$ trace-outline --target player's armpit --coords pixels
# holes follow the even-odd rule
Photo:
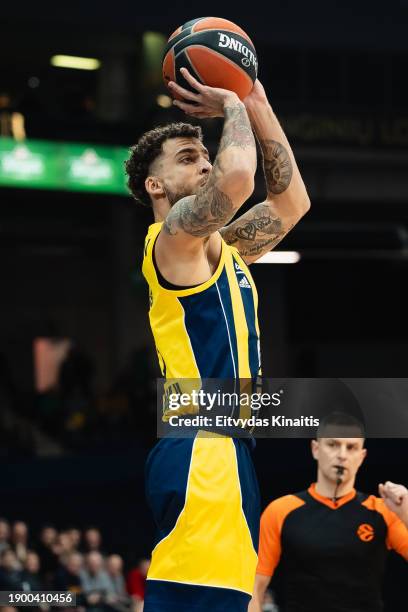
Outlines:
[[[229,225],[221,229],[220,232],[224,240],[229,244],[236,247],[246,263],[249,264],[254,262],[266,253],[275,248],[300,219],[302,214],[298,213],[290,215],[285,215],[279,212],[273,202],[268,200],[253,207],[246,213]],[[305,213],[307,209],[305,205]]]

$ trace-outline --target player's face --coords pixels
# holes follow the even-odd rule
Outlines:
[[[212,167],[209,157],[208,151],[198,138],[172,138],[163,143],[163,153],[157,161],[157,173],[163,184],[168,199],[171,206],[180,199],[188,195],[196,194],[205,184],[208,179]]]
[[[320,438],[312,442],[312,452],[314,457],[318,463],[318,468],[320,475],[326,479],[335,483],[338,477],[338,467],[343,468],[342,479],[343,483],[354,481],[356,474],[366,455],[366,451],[363,438]]]

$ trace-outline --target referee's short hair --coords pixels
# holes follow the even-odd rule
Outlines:
[[[335,411],[321,419],[317,430],[316,438],[345,438],[356,437],[365,438],[365,428],[363,423],[354,416],[345,412]]]

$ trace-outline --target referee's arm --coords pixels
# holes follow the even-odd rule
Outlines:
[[[405,486],[388,481],[385,483],[379,485],[379,492],[385,504],[390,510],[396,514],[408,530],[408,490]]]
[[[248,612],[262,612],[262,606],[266,590],[271,580],[271,576],[268,576],[260,574],[256,574],[255,581],[253,596],[251,600],[248,608]]]
[[[258,563],[252,600],[249,605],[248,612],[262,612],[262,606],[265,592],[270,582],[275,569],[279,562],[281,554],[281,531],[284,518],[287,513],[287,505],[286,501],[290,496],[275,500],[269,504],[262,514],[260,524],[260,532],[258,558]]]

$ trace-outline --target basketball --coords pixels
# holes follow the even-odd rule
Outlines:
[[[249,94],[257,77],[258,67],[256,52],[253,44],[246,32],[233,22],[222,18],[212,17],[204,17],[190,20],[175,30],[169,38],[163,56],[163,78],[166,85],[171,80],[176,82],[182,87],[191,91],[191,87],[180,73],[180,68],[185,67],[200,82],[205,85],[227,89],[235,92],[241,100]]]

